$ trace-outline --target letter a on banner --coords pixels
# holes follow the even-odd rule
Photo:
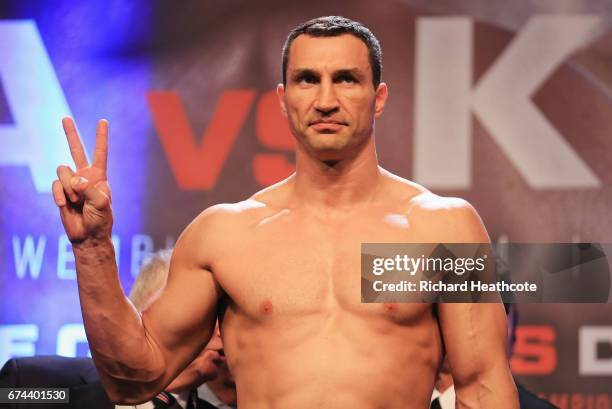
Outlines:
[[[50,192],[52,181],[56,178],[55,169],[59,163],[72,163],[69,149],[61,128],[60,119],[71,114],[63,93],[38,31],[33,21],[0,21],[0,76],[8,105],[12,116],[13,124],[0,124],[0,166],[9,165],[29,166],[35,187],[38,192]]]

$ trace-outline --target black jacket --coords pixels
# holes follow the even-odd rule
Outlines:
[[[69,388],[69,403],[47,404],[36,403],[24,404],[0,404],[0,408],[15,409],[77,409],[81,408],[100,409],[114,409],[114,405],[107,396],[99,380],[98,374],[91,358],[71,358],[56,356],[37,356],[35,357],[12,359],[7,362],[0,371],[0,387],[5,388],[13,387],[62,388]]]

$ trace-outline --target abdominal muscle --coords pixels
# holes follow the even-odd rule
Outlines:
[[[340,310],[312,313],[307,316],[293,317],[278,315],[255,321],[229,308],[224,316],[222,330],[226,354],[237,385],[239,409],[334,408],[368,409],[375,408],[428,408],[435,376],[441,357],[441,342],[437,324],[430,307],[423,310],[424,305],[412,304],[399,305],[400,310],[421,309],[417,316],[409,314],[409,323],[390,320],[382,304],[363,305],[363,312]]]

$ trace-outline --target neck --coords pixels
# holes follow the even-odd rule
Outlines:
[[[336,161],[324,161],[315,157],[298,144],[296,151],[296,172],[293,182],[293,192],[297,203],[326,212],[342,211],[361,203],[368,203],[374,198],[382,180],[381,171],[378,165],[373,135],[359,150],[343,159]]]
[[[222,401],[226,404],[231,406],[235,406],[237,402],[237,396],[235,384],[223,378],[224,377],[217,376],[216,378],[206,383],[210,390]]]

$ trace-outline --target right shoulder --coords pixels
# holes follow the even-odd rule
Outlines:
[[[201,212],[187,227],[177,242],[177,247],[182,246],[185,242],[195,249],[199,247],[191,244],[198,243],[213,249],[218,249],[235,243],[250,230],[257,225],[264,219],[282,210],[286,200],[288,179],[256,193],[248,199],[233,203],[223,203],[214,205]]]
[[[293,177],[289,178],[263,189],[257,192],[247,199],[236,203],[227,203],[217,204],[206,209],[197,216],[192,223],[195,226],[207,226],[220,224],[223,225],[227,224],[257,222],[261,218],[269,216],[269,214],[283,209],[288,199]]]
[[[265,204],[249,199],[235,203],[225,203],[212,206],[203,211],[187,226],[178,239],[174,248],[172,259],[181,260],[189,264],[208,265],[218,256],[224,254],[235,246],[253,222],[256,214],[265,211]]]
[[[186,228],[184,232],[194,231],[200,234],[217,234],[223,231],[248,224],[250,219],[260,213],[265,212],[267,205],[264,203],[251,198],[246,200],[234,203],[223,203],[214,205],[201,212]]]

